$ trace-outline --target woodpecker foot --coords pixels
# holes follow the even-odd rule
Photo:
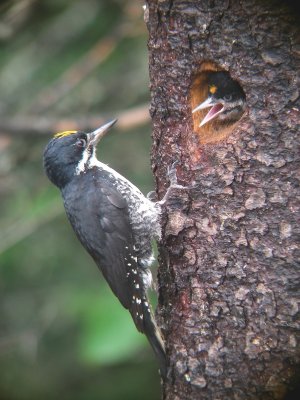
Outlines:
[[[179,187],[183,188],[183,186],[178,184],[177,176],[177,172],[176,168],[179,162],[177,159],[176,161],[172,163],[171,167],[168,167],[167,177],[168,176],[170,182],[170,186],[175,187],[175,186],[179,186]]]
[[[150,191],[146,196],[148,200],[153,201],[155,201],[157,196],[155,191]]]
[[[188,187],[178,184],[177,176],[176,171],[176,167],[179,162],[178,161],[174,161],[170,168],[169,166],[168,169],[168,175],[167,173],[170,183],[170,185],[167,190],[163,198],[159,201],[157,203],[161,205],[164,205],[170,196],[171,191],[174,189],[180,189],[178,190],[186,189],[184,190],[194,188],[192,187]]]

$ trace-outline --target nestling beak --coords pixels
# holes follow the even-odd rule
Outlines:
[[[209,96],[206,100],[199,105],[192,111],[193,113],[199,110],[205,109],[206,108],[211,107],[211,108],[199,125],[199,127],[201,127],[205,124],[213,119],[218,115],[224,110],[224,106],[221,102],[217,102]]]
[[[112,120],[100,127],[94,131],[88,134],[89,141],[89,145],[96,146],[98,143],[106,133],[117,121],[117,119],[114,119]]]

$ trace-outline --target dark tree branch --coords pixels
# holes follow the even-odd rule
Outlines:
[[[89,116],[81,117],[75,116],[64,119],[45,117],[39,117],[35,116],[23,116],[6,118],[2,118],[0,122],[0,133],[14,136],[21,135],[48,135],[56,132],[73,129],[76,130],[91,131],[100,126],[110,118],[108,117]],[[126,130],[146,123],[150,121],[148,103],[125,111],[116,112],[114,116],[118,118],[117,128],[121,130]]]

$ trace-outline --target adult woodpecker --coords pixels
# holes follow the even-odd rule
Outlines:
[[[49,180],[60,189],[64,202],[66,213],[73,228],[81,243],[92,257],[104,276],[110,287],[121,303],[130,312],[137,329],[146,335],[158,359],[161,375],[166,376],[165,350],[161,336],[154,319],[147,296],[147,290],[150,286],[152,277],[149,268],[153,260],[151,238],[159,239],[161,231],[160,222],[161,202],[154,203],[144,196],[139,189],[113,169],[99,161],[96,156],[96,147],[99,141],[117,120],[112,120],[93,132],[89,133],[78,131],[68,131],[57,134],[48,144],[44,153],[44,167]]]
[[[244,113],[246,106],[246,97],[244,92],[239,83],[231,78],[229,73],[225,71],[218,71],[208,73],[207,81],[208,97],[203,102],[193,109],[193,113],[210,107],[210,110],[202,120],[199,127],[201,127],[210,121],[215,120],[222,128],[238,121]]]

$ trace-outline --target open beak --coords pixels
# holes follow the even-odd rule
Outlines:
[[[98,143],[106,133],[117,121],[117,119],[114,119],[112,120],[100,127],[94,131],[88,134],[89,140],[89,144],[93,146],[96,146]]]
[[[199,125],[199,127],[201,127],[205,124],[213,119],[218,115],[224,110],[224,107],[222,103],[218,102],[217,102],[210,97],[209,96],[206,100],[199,105],[192,111],[193,113],[199,110],[205,109],[211,107],[211,108]]]

